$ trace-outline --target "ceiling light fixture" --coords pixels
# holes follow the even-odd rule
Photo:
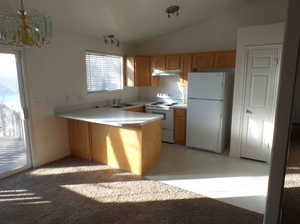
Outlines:
[[[52,36],[52,30],[53,30],[51,18],[43,15],[36,10],[30,10],[30,12],[25,9],[23,0],[20,0],[20,9],[15,13],[11,13],[7,11],[0,12],[0,43],[22,47],[41,47],[50,43],[50,40]]]
[[[120,47],[120,41],[116,38],[115,37],[115,36],[111,34],[111,35],[104,36],[104,42],[106,45],[117,46],[115,47]]]
[[[169,19],[170,17],[176,15],[174,16],[179,16],[180,12],[180,6],[178,5],[173,5],[169,6],[166,10],[166,12],[168,16]]]

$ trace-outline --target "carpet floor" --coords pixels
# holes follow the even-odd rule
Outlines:
[[[0,181],[0,223],[7,224],[91,224],[164,224],[263,224],[263,216],[247,210],[236,207],[159,182],[147,180],[128,172],[112,168],[92,162],[69,158],[38,169],[18,174]]]

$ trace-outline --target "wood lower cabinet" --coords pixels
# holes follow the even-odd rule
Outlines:
[[[143,106],[139,107],[137,107],[126,109],[126,111],[137,112],[145,112],[145,107]]]
[[[71,154],[78,157],[85,159],[91,160],[92,158],[90,144],[91,146],[91,140],[89,132],[90,132],[88,123],[86,122],[75,120],[69,120],[68,124],[69,132],[69,139],[71,151]]]
[[[69,127],[69,136],[71,152],[72,155],[80,158],[97,161],[103,164],[106,164],[114,168],[118,168],[130,171],[141,176],[156,163],[159,162],[161,150],[161,120],[151,122],[140,126],[119,127],[68,119]]]
[[[180,144],[185,145],[186,143],[186,109],[175,109],[174,112],[174,136],[175,142],[176,144]]]

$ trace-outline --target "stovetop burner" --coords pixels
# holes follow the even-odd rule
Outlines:
[[[161,108],[168,108],[177,104],[179,103],[175,102],[166,102],[159,101],[152,103],[149,105],[150,107]]]
[[[161,105],[166,103],[164,102],[155,102],[150,105],[155,105],[153,106],[157,105]]]

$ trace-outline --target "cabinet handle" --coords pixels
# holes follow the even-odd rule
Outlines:
[[[248,109],[246,111],[247,114],[252,114],[252,111]]]

